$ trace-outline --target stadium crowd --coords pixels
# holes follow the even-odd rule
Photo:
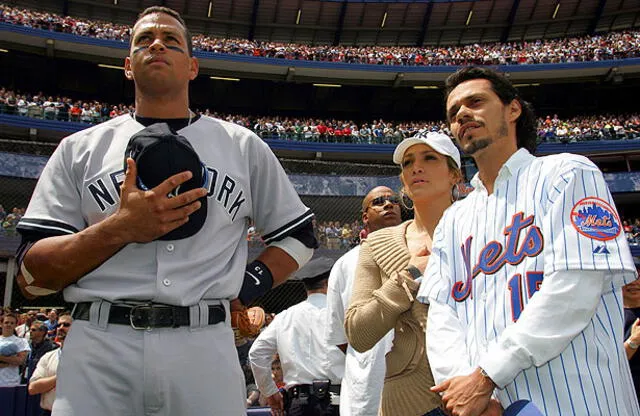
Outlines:
[[[269,116],[258,116],[223,114],[207,110],[195,110],[202,114],[219,118],[251,129],[264,139],[277,139],[314,142],[352,143],[373,144],[396,144],[406,137],[411,137],[421,130],[436,131],[450,133],[444,121],[403,121],[397,122],[380,119],[362,122],[347,120]],[[94,124],[134,111],[134,106],[121,103],[116,105],[94,100],[84,101],[62,96],[45,95],[41,92],[35,93],[23,93],[0,87],[0,113],[50,120],[80,122]],[[538,136],[540,142],[573,142],[587,140],[632,139],[640,137],[640,113],[622,114],[587,115],[570,118],[561,118],[557,115],[543,117],[538,119]]]
[[[220,39],[201,34],[193,35],[194,48],[208,52],[296,60],[338,62],[358,64],[424,66],[443,65],[470,65],[474,64],[495,65],[510,65],[596,61],[640,57],[640,30],[614,32],[578,37],[502,43],[475,44],[454,46],[352,46],[310,45],[240,39]],[[0,21],[23,26],[84,36],[128,42],[130,34],[130,27],[109,22],[85,19],[0,5]]]

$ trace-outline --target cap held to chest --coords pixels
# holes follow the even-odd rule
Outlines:
[[[184,171],[191,171],[193,177],[172,190],[168,197],[174,197],[190,190],[202,187],[207,187],[207,169],[188,140],[173,130],[165,123],[155,123],[133,135],[130,139],[125,152],[124,163],[126,170],[126,158],[131,157],[136,163],[138,173],[137,186],[143,190],[149,190],[157,186],[170,177]],[[207,196],[200,198],[201,207],[189,216],[189,221],[178,228],[162,236],[158,240],[176,240],[185,238],[195,235],[204,225],[207,215]]]

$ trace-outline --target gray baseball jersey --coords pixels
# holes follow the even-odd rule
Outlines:
[[[70,302],[83,302],[104,299],[112,302],[125,299],[151,301],[173,305],[193,305],[202,299],[236,298],[240,289],[247,261],[246,218],[252,218],[267,244],[285,237],[310,221],[313,214],[300,200],[278,160],[265,143],[248,129],[210,117],[203,116],[178,132],[189,140],[208,170],[208,215],[204,226],[196,235],[182,240],[158,241],[142,244],[129,244],[99,267],[65,289],[64,298]],[[124,179],[124,152],[130,137],[145,127],[127,114],[64,138],[49,160],[38,182],[26,212],[18,226],[19,231],[54,235],[73,234],[112,215],[119,206],[119,188]]]

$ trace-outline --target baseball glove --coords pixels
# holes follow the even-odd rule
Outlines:
[[[263,309],[259,307],[252,307],[251,309],[243,308],[239,310],[233,310],[231,313],[231,327],[238,329],[239,333],[242,337],[254,337],[258,335],[265,321],[265,313]]]

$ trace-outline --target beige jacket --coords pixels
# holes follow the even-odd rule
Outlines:
[[[405,237],[406,230],[411,221],[407,221],[395,227],[386,228],[371,234],[362,243],[352,296],[345,320],[345,329],[349,343],[358,351],[365,351],[373,347],[389,330],[394,329],[395,333],[392,350],[386,355],[386,374],[381,403],[380,415],[409,416],[422,415],[442,405],[439,396],[429,390],[435,383],[426,357],[425,334],[428,306],[414,300],[419,286],[405,270],[411,257],[408,250]]]

